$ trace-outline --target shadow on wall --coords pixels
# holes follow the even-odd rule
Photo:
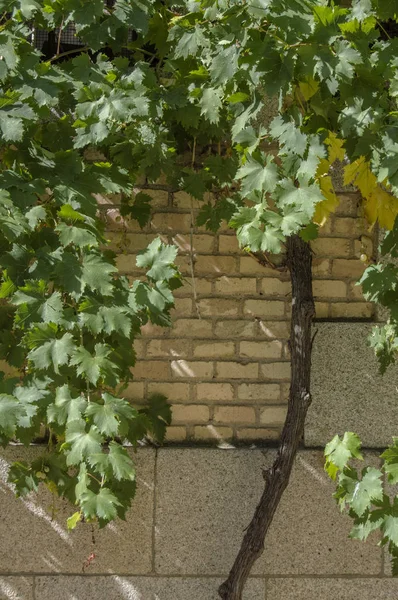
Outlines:
[[[66,519],[71,511],[70,505],[57,501],[54,510],[52,496],[45,491],[26,500],[16,499],[6,480],[8,462],[39,454],[43,449],[14,447],[2,452],[0,459],[0,600],[156,600],[218,600],[217,587],[230,568],[263,487],[262,468],[270,464],[276,453],[272,450],[220,450],[208,448],[160,449],[142,449],[135,456],[139,481],[137,496],[127,522],[117,522],[95,534],[95,558],[83,574],[82,565],[93,550],[91,525],[80,525],[71,534],[66,531]],[[288,490],[284,497],[268,537],[266,551],[255,566],[244,600],[265,600],[265,578],[319,576],[323,577],[379,575],[382,568],[382,550],[375,545],[375,538],[366,545],[349,539],[350,520],[340,515],[331,494],[333,487],[323,470],[323,459],[321,451],[301,451]]]

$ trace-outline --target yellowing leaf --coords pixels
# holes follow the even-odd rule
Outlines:
[[[73,530],[81,519],[81,512],[75,512],[74,514],[70,516],[67,520],[67,526],[68,530]]]
[[[327,174],[329,171],[331,164],[329,160],[324,158],[323,158],[319,160],[319,161],[316,173],[317,178]]]
[[[328,137],[325,141],[329,148],[329,160],[331,164],[337,160],[343,161],[345,157],[345,151],[343,147],[345,141],[338,138],[336,133],[330,132]]]
[[[369,164],[365,159],[363,156],[345,167],[344,172],[344,185],[355,184],[361,192],[363,196],[367,197],[377,185],[377,180],[371,171]]]
[[[365,215],[368,221],[372,224],[378,220],[380,226],[389,230],[393,228],[396,216],[398,215],[398,199],[384,189],[377,185],[370,193],[367,197],[364,205]]]
[[[323,195],[326,199],[316,205],[315,212],[313,217],[313,221],[323,227],[331,212],[334,212],[339,204],[339,199],[336,194],[334,190],[332,180],[330,176],[324,176],[318,182]]]
[[[319,84],[313,77],[309,76],[304,81],[300,81],[299,84],[299,88],[305,100],[307,101],[313,96],[316,94],[319,88]]]

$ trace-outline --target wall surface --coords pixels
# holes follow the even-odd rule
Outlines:
[[[113,523],[101,531],[82,523],[71,533],[66,532],[66,520],[74,508],[53,498],[46,489],[26,499],[16,499],[7,481],[7,469],[10,462],[39,455],[45,448],[16,446],[0,452],[0,600],[178,600],[218,600],[217,587],[228,573],[263,488],[262,468],[268,466],[275,456],[275,449],[262,447],[241,448],[187,447],[143,448],[133,455],[137,468],[138,492],[126,522]],[[340,513],[332,496],[333,488],[323,469],[323,453],[320,449],[336,432],[341,433],[348,427],[362,434],[367,445],[375,447],[388,443],[391,434],[396,433],[397,413],[397,370],[392,370],[387,378],[380,380],[372,353],[365,345],[369,323],[317,323],[313,367],[313,402],[307,420],[304,448],[299,452],[290,484],[283,498],[268,536],[264,553],[255,566],[244,596],[244,600],[387,600],[398,598],[398,581],[391,578],[389,564],[375,534],[365,543],[348,539],[351,521]],[[370,450],[365,453],[366,462],[377,466],[379,452]]]
[[[185,278],[185,285],[178,291],[173,327],[169,330],[147,325],[136,347],[139,360],[134,370],[135,381],[130,385],[127,394],[136,401],[141,401],[153,392],[160,391],[168,396],[173,406],[173,424],[168,433],[168,441],[225,441],[276,440],[279,436],[286,412],[290,373],[288,344],[291,295],[289,275],[281,264],[283,256],[274,257],[274,264],[240,251],[237,244],[235,232],[225,228],[216,236],[194,226],[199,203],[183,192],[173,193],[160,184],[145,191],[153,196],[154,211],[150,225],[142,232],[136,222],[126,222],[120,216],[116,200],[104,199],[102,207],[113,248],[119,253],[118,264],[121,271],[132,278],[143,275],[136,267],[136,253],[158,235],[179,247],[178,263]],[[373,305],[366,303],[356,283],[366,265],[359,259],[362,253],[372,258],[374,250],[372,235],[365,231],[363,219],[358,214],[358,194],[347,191],[340,193],[340,206],[329,222],[320,230],[320,237],[312,243],[313,253],[314,293],[318,319],[337,320],[371,320],[374,316]]]
[[[217,587],[228,572],[262,489],[261,467],[268,466],[276,451],[255,449],[224,450],[212,448],[142,449],[137,453],[138,493],[127,522],[119,522],[93,533],[90,525],[80,525],[69,535],[65,529],[65,519],[74,509],[56,501],[44,492],[27,500],[16,500],[4,480],[8,462],[25,454],[18,447],[1,454],[0,516],[0,600],[160,600],[217,600]],[[324,472],[321,451],[303,450],[298,457],[290,485],[279,508],[268,537],[265,552],[255,566],[243,600],[333,600],[343,597],[347,600],[389,600],[398,596],[398,582],[390,577],[389,568],[375,537],[366,544],[348,539],[350,521],[340,514],[331,494],[333,487]],[[84,563],[93,551],[96,557],[82,572]],[[377,463],[377,455],[371,454],[365,458]]]

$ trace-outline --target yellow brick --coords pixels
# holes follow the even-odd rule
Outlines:
[[[267,341],[257,342],[245,341],[240,343],[239,351],[239,355],[243,357],[256,358],[260,358],[264,359],[269,358],[280,358],[282,351],[282,343],[278,340],[274,340],[276,341],[266,342]]]
[[[116,258],[116,266],[121,274],[132,273],[143,273],[142,269],[138,268],[136,264],[136,255],[132,254],[119,254]]]
[[[213,364],[210,362],[188,361],[181,359],[179,360],[175,360],[171,362],[171,368],[172,376],[176,378],[200,378],[209,379],[213,377],[214,369]]]
[[[355,217],[358,212],[358,206],[360,199],[359,193],[352,193],[350,194],[340,194],[338,195],[340,202],[337,208],[336,213],[338,215]]]
[[[145,341],[142,339],[138,339],[134,340],[134,350],[138,358],[143,358],[145,355]]]
[[[280,429],[260,428],[237,428],[237,438],[242,441],[274,441],[279,440],[281,433]]]
[[[313,283],[313,291],[314,297],[319,298],[319,297],[328,298],[342,298],[346,297],[347,289],[346,283],[342,281],[328,280],[314,280]]]
[[[121,194],[115,194],[109,194],[105,195],[99,194],[92,194],[100,206],[104,205],[108,205],[119,206],[121,203]],[[40,200],[43,202],[47,201],[50,197],[49,194],[40,195]]]
[[[332,230],[332,218],[329,217],[325,223],[321,226],[319,228],[319,236],[326,236],[330,234]]]
[[[254,408],[245,406],[223,406],[219,407],[215,407],[214,416],[214,421],[218,423],[229,423],[238,424],[251,423],[255,423],[255,412]]]
[[[191,214],[183,214],[167,212],[168,213],[156,213],[153,217],[151,221],[151,226],[154,230],[159,231],[165,232],[174,231],[189,232],[191,225]]]
[[[119,208],[109,208],[100,213],[104,221],[105,221],[106,229],[110,231],[124,230],[131,231],[142,232],[141,228],[137,221],[134,220],[127,217],[123,217],[121,216]]]
[[[141,335],[144,337],[166,337],[170,334],[170,329],[166,327],[163,327],[155,325],[149,322],[141,328]]]
[[[135,379],[156,380],[168,379],[170,376],[169,363],[166,361],[161,361],[149,360],[147,361],[138,361],[133,369],[133,374]]]
[[[230,253],[237,254],[243,251],[239,248],[239,244],[236,235],[219,235],[219,252],[222,254],[226,254]]]
[[[349,285],[349,298],[350,298],[358,300],[364,300],[362,286],[357,284],[356,282],[351,282]]]
[[[291,367],[290,366],[290,362],[277,362],[273,363],[267,363],[260,365],[260,373],[263,378],[271,380],[289,380]]]
[[[173,312],[173,316],[174,318],[182,316],[191,316],[193,311],[193,303],[191,298],[175,298],[175,304]]]
[[[117,252],[124,249],[128,252],[136,252],[145,249],[157,236],[155,234],[133,233],[129,233],[110,231],[105,234],[106,239],[109,240],[109,248]],[[167,238],[163,237],[162,241],[167,243]]]
[[[182,426],[171,426],[167,428],[166,433],[166,442],[176,442],[185,440],[187,432],[186,433],[186,428]]]
[[[212,316],[216,317],[223,316],[237,316],[239,309],[239,300],[217,298],[207,298],[199,300],[199,309],[201,316]]]
[[[244,303],[244,313],[257,317],[282,317],[285,313],[285,306],[284,302],[280,301],[258,300],[246,300]]]
[[[224,256],[198,256],[198,257],[195,263],[195,273],[206,273],[219,276],[227,274],[232,274],[237,272],[236,265],[236,260],[234,257]]]
[[[215,336],[222,338],[227,338],[231,339],[239,337],[254,337],[256,332],[256,324],[254,321],[242,320],[228,320],[226,321],[217,321],[215,329]]]
[[[210,294],[212,290],[212,281],[205,279],[195,277],[195,288],[197,294]],[[174,291],[173,295],[177,297],[186,296],[193,298],[193,286],[191,278],[184,281],[182,287]]]
[[[188,208],[195,207],[197,202],[194,198],[185,192],[183,191],[179,191],[181,192],[174,193],[173,196],[173,206],[179,208]]]
[[[194,253],[212,253],[214,250],[215,236],[209,235],[203,235],[193,234],[193,244],[192,248]],[[190,234],[180,234],[174,235],[171,241],[176,245],[180,252],[191,252],[191,243]]]
[[[172,407],[172,423],[201,423],[209,421],[209,407],[205,405],[186,405],[174,404]]]
[[[183,255],[179,254],[176,258],[174,262],[174,263],[178,268],[179,270],[183,275],[191,277],[192,273],[192,269],[190,256],[188,255]]]
[[[217,371],[217,377],[221,379],[258,379],[258,367],[257,363],[251,363],[244,365],[239,363],[233,362],[218,362],[216,367]]]
[[[123,390],[123,396],[134,400],[137,399],[143,401],[144,399],[144,383],[142,382],[134,382],[129,382],[128,386],[124,392]],[[5,369],[0,369],[3,370]]]
[[[248,384],[246,383],[238,386],[238,396],[239,400],[245,400],[252,401],[258,403],[273,401],[278,401],[280,398],[280,384],[256,384],[252,383]]]
[[[210,402],[221,402],[232,401],[234,397],[234,391],[232,385],[229,383],[200,383],[196,385],[197,396],[198,400]]]
[[[352,302],[348,303],[335,303],[331,304],[331,318],[371,318],[373,315],[374,306],[370,303],[362,302]]]
[[[157,339],[149,341],[147,348],[147,357],[187,357],[190,352],[190,342],[186,340],[166,339]]]
[[[340,277],[346,277],[353,278],[357,279],[361,277],[366,267],[366,265],[357,259],[345,260],[347,259],[334,259],[332,266],[332,272],[333,276]]]
[[[251,295],[256,294],[256,279],[252,278],[234,278],[225,276],[217,280],[215,284],[215,289],[216,293],[224,294]]]
[[[148,396],[158,393],[164,394],[171,402],[178,401],[182,401],[189,402],[189,384],[185,383],[179,383],[157,382],[155,383],[149,382],[147,387],[148,391]]]
[[[335,217],[334,222],[333,229],[333,233],[344,236],[351,237],[357,234],[358,226],[358,220],[354,218],[346,217]]]
[[[260,335],[264,336],[270,339],[288,339],[290,335],[290,326],[289,322],[285,321],[266,321],[260,320],[259,325]]]
[[[330,260],[326,259],[318,258],[314,258],[312,262],[312,272],[314,277],[318,277],[327,276],[330,274]]]
[[[258,262],[254,256],[246,257],[242,256],[244,257],[240,257],[240,273],[243,274],[250,274],[248,275],[257,274],[266,277],[266,276],[275,277],[278,272],[271,267],[267,267],[263,265]]]
[[[212,424],[208,424],[207,426],[198,426],[194,428],[194,438],[197,440],[207,441],[211,441],[215,443],[221,443],[232,438],[233,434],[233,430],[230,427],[216,426]]]
[[[180,319],[175,322],[173,327],[171,331],[172,335],[176,337],[188,338],[203,337],[203,338],[212,337],[212,323],[203,319]]]
[[[290,394],[290,383],[282,383],[281,386],[281,390],[282,402],[288,402]]]
[[[341,238],[328,238],[318,238],[311,243],[312,248],[316,256],[335,257],[341,257],[348,258],[351,254],[351,242],[349,239]]]
[[[276,295],[285,297],[291,293],[291,285],[290,281],[283,281],[279,279],[275,278],[264,278],[261,282],[261,289],[262,293],[266,296],[272,296]]]
[[[229,357],[234,356],[235,352],[235,346],[233,342],[228,342],[226,341],[224,342],[200,343],[198,342],[194,344],[194,348],[193,353],[195,357],[214,357],[218,358]]]
[[[370,258],[373,254],[373,240],[366,236],[362,236],[360,240],[354,240],[354,254],[358,259],[362,254],[366,254]]]
[[[166,208],[168,205],[169,194],[167,191],[159,189],[145,189],[141,191],[152,198],[151,202],[151,206],[155,208],[162,207]]]
[[[260,420],[261,424],[264,424],[270,426],[275,426],[282,425],[286,418],[287,408],[284,406],[268,406],[261,410],[260,415]]]
[[[329,315],[329,304],[325,302],[315,302],[315,318],[320,319],[327,318]]]

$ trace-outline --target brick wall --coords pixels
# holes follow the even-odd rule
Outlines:
[[[274,440],[278,438],[285,418],[290,376],[288,343],[290,306],[291,300],[289,275],[281,264],[283,256],[274,257],[274,264],[267,264],[239,250],[235,232],[224,227],[216,236],[194,225],[199,203],[183,192],[173,193],[160,184],[144,190],[152,196],[154,211],[150,224],[142,231],[136,222],[123,220],[119,215],[117,199],[103,201],[102,207],[107,223],[108,237],[117,253],[119,270],[133,278],[142,274],[136,267],[135,254],[159,234],[164,241],[176,244],[179,250],[177,262],[184,276],[184,286],[178,290],[172,328],[168,330],[148,325],[136,346],[139,360],[134,370],[135,381],[128,388],[128,396],[138,402],[154,392],[161,392],[167,395],[173,407],[173,424],[168,433],[168,441],[223,441]],[[356,283],[365,266],[359,257],[364,253],[371,258],[373,251],[372,235],[365,231],[363,219],[358,215],[358,194],[351,192],[342,193],[339,208],[312,244],[314,254],[313,267],[317,319],[372,319],[374,306],[365,302]]]

